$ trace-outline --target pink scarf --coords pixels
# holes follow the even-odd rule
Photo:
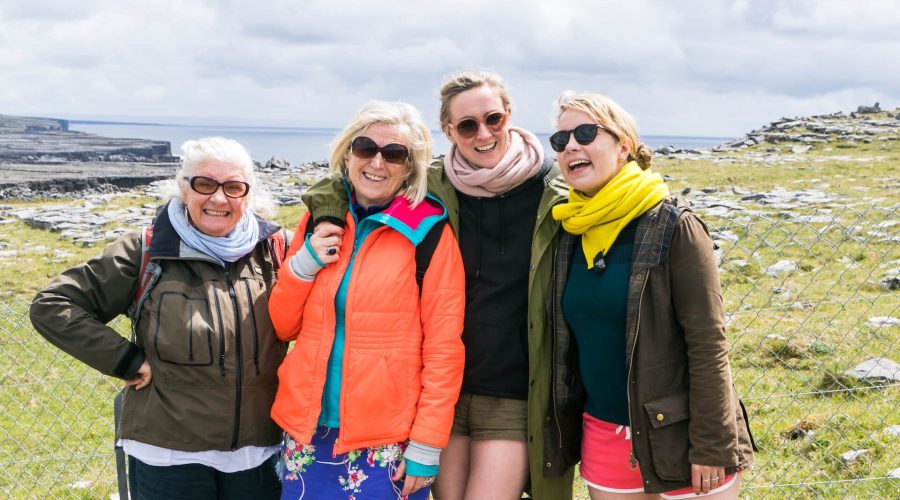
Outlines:
[[[494,168],[482,168],[472,165],[465,159],[456,146],[452,145],[444,163],[445,171],[452,185],[459,191],[470,196],[491,197],[504,193],[526,181],[538,173],[543,162],[544,153],[539,141],[535,135],[523,129],[509,126],[510,138],[508,149],[504,156]]]

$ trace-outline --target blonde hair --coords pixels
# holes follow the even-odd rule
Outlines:
[[[181,196],[190,188],[187,180],[201,164],[210,161],[216,161],[236,166],[243,170],[244,180],[251,186],[247,197],[247,209],[263,217],[275,216],[277,207],[273,197],[257,181],[255,173],[255,165],[250,155],[244,147],[237,141],[217,136],[185,141],[181,146],[182,153],[180,167],[173,182],[160,188],[164,199]]]
[[[396,126],[405,137],[411,152],[407,163],[409,170],[404,196],[414,208],[424,199],[427,192],[427,169],[431,161],[432,149],[432,137],[418,110],[411,105],[403,102],[391,102],[376,100],[371,100],[365,103],[332,143],[330,154],[330,170],[346,177],[347,173],[346,157],[349,152],[352,141],[372,125],[380,123]]]
[[[642,169],[647,169],[651,166],[652,152],[649,147],[640,142],[640,138],[636,124],[632,116],[614,101],[604,95],[593,93],[585,93],[577,94],[573,91],[567,90],[562,93],[555,103],[557,113],[555,121],[567,110],[575,110],[583,112],[589,116],[615,137],[616,140],[624,143],[629,150],[628,161],[635,160]]]
[[[507,112],[512,111],[512,104],[505,86],[501,78],[495,73],[483,71],[467,71],[452,75],[442,86],[440,90],[440,98],[441,104],[439,117],[442,130],[446,131],[451,120],[449,108],[451,100],[456,96],[468,90],[486,85],[494,89],[500,98],[504,108]]]

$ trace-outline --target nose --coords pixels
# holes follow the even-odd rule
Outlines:
[[[382,151],[378,151],[375,156],[371,158],[370,163],[372,166],[383,167],[385,163],[385,161],[382,154]]]
[[[574,132],[573,132],[569,134],[568,141],[566,145],[566,150],[572,150],[572,151],[576,150],[580,148],[580,145],[575,138],[575,136]]]
[[[491,132],[488,128],[487,124],[482,121],[478,121],[478,127],[476,137],[479,139],[485,139],[491,137]]]
[[[227,198],[224,193],[224,186],[220,185],[212,194],[208,195],[210,199],[216,202],[227,202]]]

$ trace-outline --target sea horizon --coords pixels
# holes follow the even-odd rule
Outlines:
[[[264,163],[275,156],[293,163],[321,162],[327,160],[330,143],[342,129],[325,127],[275,126],[260,125],[180,124],[96,120],[68,119],[69,130],[83,132],[102,136],[169,141],[173,155],[180,155],[180,145],[188,140],[209,136],[222,136],[236,140],[244,145],[255,160]],[[671,146],[681,149],[708,148],[731,141],[732,137],[657,135],[641,135],[641,140],[654,150],[664,146]],[[440,130],[432,130],[434,155],[446,154],[451,144]],[[548,139],[552,132],[535,132],[547,153],[554,153],[549,149]]]

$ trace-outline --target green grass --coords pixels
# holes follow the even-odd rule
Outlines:
[[[802,161],[756,160],[773,145],[757,145],[729,155],[734,161],[717,163],[709,160],[655,160],[653,169],[674,179],[668,183],[673,193],[690,187],[689,201],[703,188],[715,188],[713,195],[757,212],[703,217],[714,233],[733,232],[739,240],[718,239],[734,381],[750,412],[752,429],[760,449],[753,469],[743,475],[744,498],[897,498],[900,494],[899,480],[878,480],[900,465],[900,438],[882,432],[887,426],[900,424],[900,387],[880,387],[847,378],[842,372],[871,357],[884,356],[900,362],[900,326],[872,326],[867,319],[877,316],[900,318],[898,291],[886,291],[878,281],[890,270],[900,268],[900,245],[872,232],[876,224],[897,219],[900,141],[882,141],[869,144],[816,144],[804,155],[791,155],[789,144],[776,145],[783,155],[800,157]],[[0,226],[0,241],[20,253],[14,258],[0,257],[0,365],[5,373],[0,381],[0,460],[6,473],[0,476],[0,492],[12,497],[107,497],[115,488],[112,445],[111,398],[119,386],[64,355],[35,335],[24,314],[28,299],[57,273],[100,252],[100,247],[84,248],[58,239],[58,235],[16,223]],[[762,193],[779,187],[789,191],[817,189],[839,196],[835,202],[791,210],[740,200],[731,187]],[[293,231],[304,208],[283,206],[274,220]],[[144,198],[113,197],[102,209],[138,206],[152,201]],[[796,262],[796,271],[773,277],[765,269],[783,258]],[[845,465],[840,454],[857,449],[869,449],[859,460]],[[792,429],[808,426],[811,435],[791,440]],[[582,481],[576,480],[577,498],[588,498]],[[21,207],[38,203],[4,200],[3,204]],[[896,237],[899,226],[884,228],[881,233]],[[76,481],[88,481],[87,489],[70,488]],[[7,303],[15,304],[11,311],[1,309]],[[827,217],[827,222],[804,217]]]

